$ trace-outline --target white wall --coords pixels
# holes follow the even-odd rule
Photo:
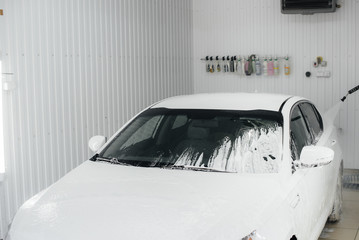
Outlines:
[[[338,12],[331,14],[321,14],[310,16],[280,14],[279,0],[104,0],[0,0],[0,8],[4,8],[4,16],[0,16],[0,58],[3,62],[3,72],[14,72],[14,76],[8,76],[6,80],[15,81],[18,87],[13,91],[4,92],[7,180],[0,184],[0,238],[6,231],[7,225],[18,208],[25,200],[58,179],[90,156],[87,146],[87,139],[94,134],[110,135],[139,110],[151,103],[168,96],[198,92],[235,91],[257,91],[295,94],[310,98],[324,111],[337,101],[349,88],[358,84],[355,57],[359,55],[359,10],[359,2],[355,0],[344,0]],[[228,74],[209,74],[204,71],[204,63],[198,60],[207,55],[247,55],[252,53],[290,55],[292,59],[292,75],[288,77],[240,77]],[[342,111],[339,123],[343,131],[345,157],[345,168],[359,168],[359,128],[359,94],[351,97]],[[311,69],[311,62],[318,54],[328,61],[328,69],[333,72],[330,79],[304,78],[304,72]]]
[[[337,12],[329,14],[318,14],[310,16],[294,15],[284,15],[280,13],[280,0],[193,0],[194,74],[195,92],[253,91],[292,94],[307,97],[317,104],[322,111],[326,110],[339,100],[350,88],[359,84],[358,72],[359,40],[359,1],[353,0],[340,1],[342,6]],[[292,74],[288,77],[283,76],[283,71],[281,77],[242,77],[232,74],[217,73],[213,74],[205,72],[205,63],[199,60],[205,56],[228,55],[248,55],[254,53],[262,55],[276,54],[281,56],[289,54],[292,62]],[[343,129],[342,136],[346,168],[359,168],[359,92],[348,99],[344,108],[340,113],[339,126]],[[316,56],[323,56],[328,62],[327,70],[332,72],[332,78],[319,79],[315,77],[307,78],[303,74],[308,70],[315,72],[311,67],[311,63],[315,60]]]
[[[13,72],[15,76],[8,76],[7,80],[16,81],[17,87],[14,91],[4,92],[6,139],[6,152],[7,180],[0,184],[1,219],[0,230],[0,239],[6,232],[7,226],[18,208],[24,201],[51,184],[85,160],[90,156],[87,146],[88,138],[96,134],[110,136],[122,125],[137,112],[152,103],[168,96],[193,93],[192,66],[192,0],[105,0],[0,0],[0,5],[4,4],[4,16],[0,16],[0,23],[4,23],[5,27],[0,33],[0,49],[4,72]]]

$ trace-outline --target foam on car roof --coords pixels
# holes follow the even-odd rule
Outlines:
[[[166,99],[152,106],[152,108],[159,108],[182,109],[211,109],[236,110],[264,110],[279,111],[280,108],[283,102],[287,100],[291,96],[287,95],[274,94],[254,93],[207,93],[205,94],[199,94],[179,96]]]

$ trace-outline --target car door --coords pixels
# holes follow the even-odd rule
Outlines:
[[[292,169],[292,179],[291,179],[293,190],[292,196],[295,196],[291,204],[294,210],[294,218],[298,236],[298,239],[310,239],[317,225],[321,218],[321,212],[324,208],[323,203],[326,197],[323,193],[323,189],[326,187],[325,172],[325,167],[309,168],[305,169],[297,168],[293,162]],[[306,146],[311,145],[315,145],[317,141],[316,134],[320,138],[320,129],[315,135],[307,118],[309,116],[305,114],[303,110],[306,106],[303,101],[295,105],[292,109],[290,117],[290,134],[292,161],[299,160],[302,149]]]
[[[314,140],[313,144],[328,147],[333,149],[336,154],[334,161],[330,164],[322,167],[323,173],[324,171],[323,181],[325,181],[325,185],[322,192],[325,197],[323,204],[324,208],[331,210],[333,206],[331,201],[335,193],[336,179],[338,172],[338,163],[340,163],[340,157],[338,153],[339,151],[339,146],[336,139],[337,138],[335,129],[325,129],[326,133],[325,136],[322,137],[324,131],[322,118],[315,106],[308,102],[304,102],[299,105],[302,111],[311,132]],[[326,212],[323,208],[322,214],[323,214],[322,218],[325,218],[328,210]]]
[[[329,147],[333,147],[333,143],[331,138],[323,139],[323,141],[320,141],[323,133],[323,122],[320,114],[313,104],[308,102],[304,102],[299,105],[302,111],[305,119],[311,132],[313,140],[312,144]],[[334,183],[333,181],[335,174],[335,164],[331,164],[323,167],[324,175],[324,180],[326,181],[324,194],[326,194],[326,199],[328,199],[333,195],[331,190]]]

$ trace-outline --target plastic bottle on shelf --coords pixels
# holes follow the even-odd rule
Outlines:
[[[226,67],[226,72],[230,72],[230,58],[231,57],[227,56]]]
[[[213,61],[213,57],[210,57],[210,68],[209,72],[212,73],[216,72],[215,71],[215,67]]]
[[[256,58],[254,54],[251,58],[253,59],[251,59],[252,61],[252,72],[255,73],[256,73]]]
[[[225,73],[226,71],[226,63],[224,55],[222,58],[222,72]]]
[[[230,72],[234,72],[235,69],[234,64],[234,60],[233,55],[230,59],[230,63],[229,61],[230,65]]]
[[[290,67],[289,58],[287,55],[284,60],[285,60],[284,63],[284,74],[286,75],[290,75]]]
[[[245,74],[245,68],[247,60],[246,60],[244,56],[242,59],[242,72],[244,76]]]
[[[263,63],[263,75],[266,76],[268,75],[268,66],[267,57],[265,57]]]
[[[243,71],[242,66],[242,60],[240,56],[238,56],[237,68],[237,72],[239,75],[243,75],[243,72],[242,69]]]
[[[237,60],[237,56],[233,56],[234,62],[234,72],[237,72],[237,64],[238,64]]]
[[[274,63],[272,57],[269,57],[269,60],[267,66],[267,72],[268,76],[272,76],[274,73]]]
[[[277,57],[275,57],[273,67],[274,65],[274,75],[279,75],[279,62]]]
[[[251,70],[250,72],[251,68],[250,66],[251,62],[250,64],[250,60],[249,56],[246,60],[245,65],[245,74],[246,76],[250,76],[251,74]]]
[[[206,65],[206,72],[210,72],[210,68],[209,57],[207,56],[205,57]]]
[[[256,74],[257,76],[261,75],[261,64],[259,59],[257,56],[255,63]]]
[[[216,68],[217,72],[221,72],[221,66],[219,62],[219,58],[220,57],[216,56]]]

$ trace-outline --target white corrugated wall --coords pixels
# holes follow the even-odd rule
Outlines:
[[[331,107],[336,102],[351,88],[359,84],[358,70],[359,42],[359,0],[348,0],[338,1],[342,6],[336,13],[318,14],[309,16],[297,15],[284,15],[280,13],[280,0],[194,0],[193,4],[194,52],[194,75],[195,93],[201,92],[252,91],[292,94],[303,96],[312,100],[324,111]],[[240,77],[234,74],[206,73],[205,63],[199,59],[206,56],[227,55],[248,55],[254,53],[261,55],[276,55],[283,56],[287,54],[291,57],[292,73],[289,77],[283,76],[283,70],[280,77]],[[344,108],[340,113],[339,127],[342,128],[342,143],[345,158],[344,162],[346,168],[359,168],[359,92],[348,98]],[[329,78],[305,78],[305,72],[309,70],[315,72],[311,65],[317,56],[322,56],[328,63],[328,67],[321,70],[330,70],[333,76]]]
[[[150,104],[166,97],[193,92],[192,65],[192,0],[186,0],[13,0],[0,0],[4,10],[4,16],[0,16],[0,22],[6,27],[0,31],[0,47],[3,72],[11,72],[15,75],[6,75],[6,81],[16,81],[17,88],[12,91],[4,92],[7,181],[0,183],[1,203],[0,211],[1,217],[0,238],[5,234],[8,224],[18,208],[24,201],[51,184],[85,160],[90,156],[87,146],[88,139],[95,134],[110,136],[133,115]]]
[[[8,223],[22,202],[52,183],[76,166],[88,158],[87,139],[94,134],[110,135],[139,110],[151,103],[168,96],[198,92],[235,91],[251,91],[274,92],[300,95],[312,99],[322,110],[326,110],[333,104],[350,88],[358,84],[356,58],[359,54],[359,2],[355,0],[341,0],[342,8],[335,13],[309,16],[280,14],[279,0],[96,0],[0,0],[0,8],[4,8],[4,16],[0,16],[0,57],[4,72],[13,72],[14,76],[6,75],[6,80],[16,82],[17,87],[14,91],[4,92],[7,180],[0,184],[0,238],[6,231]],[[281,55],[290,54],[292,63],[292,75],[288,77],[240,77],[233,75],[209,74],[204,71],[204,63],[198,60],[207,55],[247,55],[251,53]],[[338,122],[341,128],[345,155],[345,168],[359,168],[359,123],[359,93],[348,99]],[[333,73],[330,79],[304,78],[304,71],[314,70],[309,66],[316,56],[323,56],[328,62],[328,69]]]

